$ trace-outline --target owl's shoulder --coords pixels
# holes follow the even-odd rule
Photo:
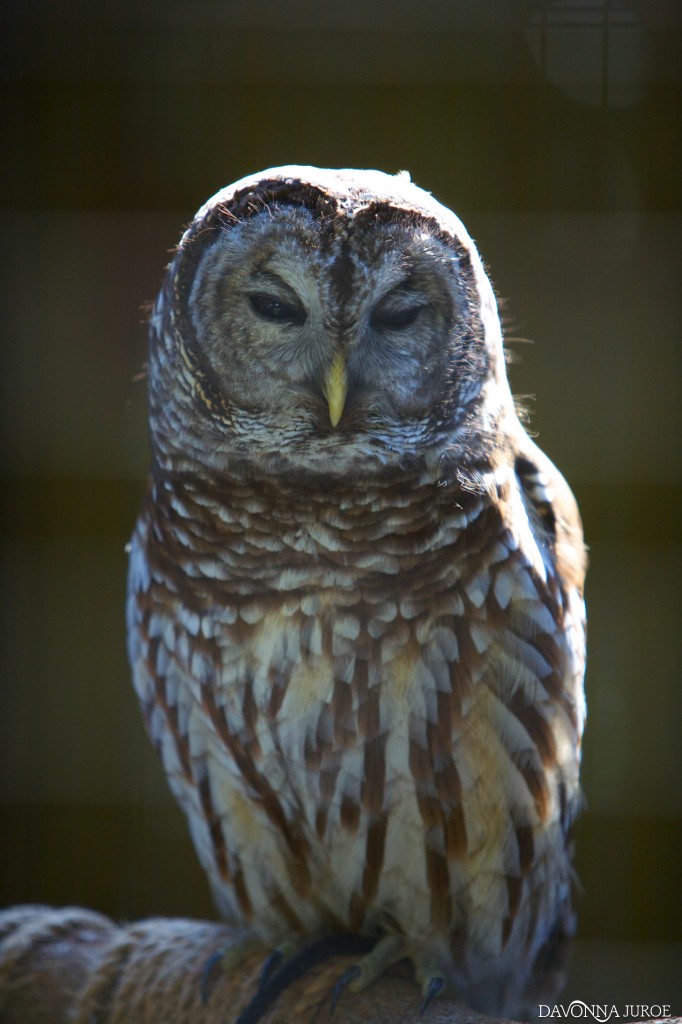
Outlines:
[[[575,497],[564,477],[542,450],[523,432],[516,447],[514,463],[514,470],[525,508],[538,541],[551,553],[559,576],[565,586],[574,588],[582,593],[587,565],[587,553],[584,539],[582,522]]]

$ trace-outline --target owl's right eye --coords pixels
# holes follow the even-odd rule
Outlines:
[[[299,307],[283,301],[265,293],[256,292],[249,295],[249,302],[255,313],[262,318],[272,322],[300,326],[306,321],[305,312]]]

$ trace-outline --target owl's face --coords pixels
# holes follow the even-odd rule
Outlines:
[[[456,219],[408,181],[372,172],[337,172],[354,178],[321,182],[270,172],[250,185],[220,193],[202,209],[184,237],[152,319],[151,373],[152,433],[163,462],[185,469],[197,459],[214,470],[249,464],[266,472],[363,473],[440,457],[462,434],[471,443],[472,427],[490,433],[490,396],[505,406],[508,393],[500,358],[499,324],[492,293],[472,243],[464,231],[447,230]],[[366,187],[363,173],[393,184],[399,194],[386,196]],[[425,210],[413,202],[425,198]]]

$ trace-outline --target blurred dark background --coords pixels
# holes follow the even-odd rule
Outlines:
[[[669,1004],[682,1013],[682,733],[680,309],[680,101],[682,12],[678,2],[467,0],[290,0],[164,0],[16,0],[1,12],[2,158],[0,165],[3,243],[2,526],[3,676],[0,694],[0,902],[76,903],[127,919],[151,914],[213,916],[212,906],[185,827],[147,742],[129,680],[123,617],[127,541],[142,493],[147,465],[143,304],[154,298],[170,248],[197,207],[219,187],[251,171],[287,162],[410,170],[414,179],[459,213],[479,245],[504,306],[515,392],[529,396],[533,430],[578,494],[590,546],[588,716],[583,777],[588,807],[577,829],[577,869],[584,887],[572,979],[563,1001]]]

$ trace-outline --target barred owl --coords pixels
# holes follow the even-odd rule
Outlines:
[[[396,959],[410,958],[424,993],[447,987],[480,1009],[510,1012],[522,1005],[551,960],[548,951],[572,930],[570,830],[580,800],[578,777],[584,715],[584,549],[577,505],[562,476],[522,429],[508,384],[496,300],[475,246],[458,218],[403,174],[289,166],[244,178],[207,201],[184,233],[150,318],[149,389],[152,464],[148,493],[131,542],[128,604],[129,658],[143,714],[222,914],[267,945],[349,932],[377,940],[353,977],[360,988]]]

